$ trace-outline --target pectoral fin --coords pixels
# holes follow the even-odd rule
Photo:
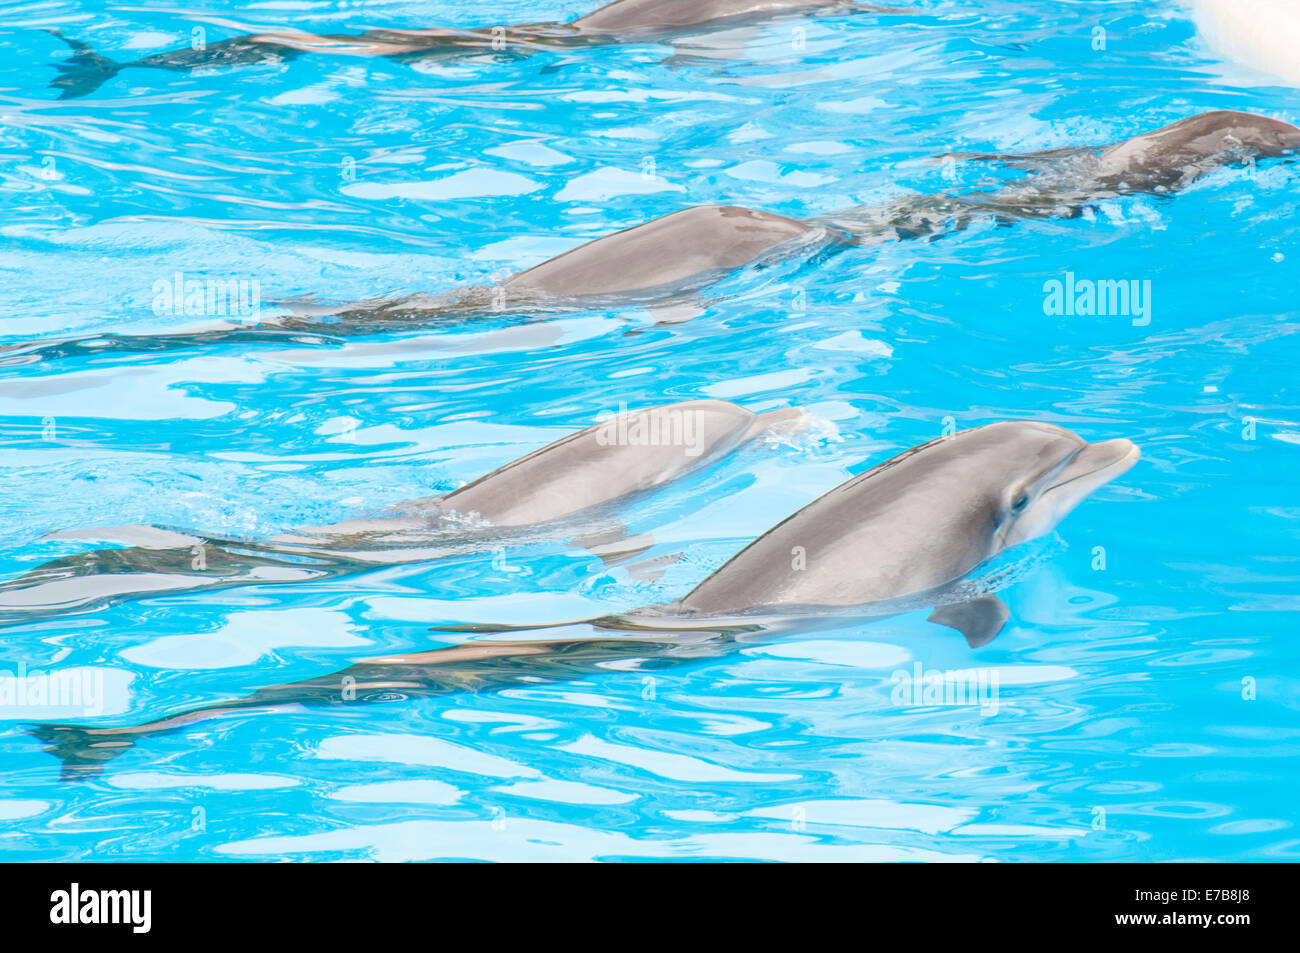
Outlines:
[[[927,620],[959,630],[965,637],[970,648],[977,648],[986,644],[999,634],[1009,617],[1009,608],[995,595],[985,595],[961,602],[941,605],[932,612]]]
[[[687,302],[668,305],[651,307],[647,309],[653,318],[656,326],[668,325],[684,323],[699,317],[706,312],[707,306],[697,298]]]
[[[635,581],[653,584],[661,578],[668,568],[682,561],[684,555],[680,553],[674,553],[635,562],[628,563],[623,567],[629,578]]]
[[[757,414],[746,433],[744,439],[750,439],[761,434],[775,434],[794,435],[808,430],[814,422],[811,416],[799,408],[780,408]]]
[[[691,296],[663,304],[649,305],[642,310],[653,319],[653,324],[632,326],[624,332],[624,336],[635,336],[653,328],[685,323],[699,317],[707,312],[710,303],[696,296]]]
[[[647,534],[627,535],[627,527],[620,522],[615,521],[613,525],[602,531],[591,533],[573,540],[573,544],[581,547],[600,558],[606,566],[612,566],[645,552],[654,545],[654,538]]]

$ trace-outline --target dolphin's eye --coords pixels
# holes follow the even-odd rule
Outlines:
[[[1027,494],[1022,494],[1015,499],[1011,505],[1012,512],[1018,514],[1024,510],[1028,503],[1029,499]]]

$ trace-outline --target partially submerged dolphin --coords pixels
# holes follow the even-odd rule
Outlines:
[[[1028,182],[996,193],[966,197],[978,206],[1016,217],[1058,217],[1075,215],[1086,206],[1114,196],[1142,193],[1161,195],[1185,189],[1210,171],[1229,165],[1294,155],[1300,152],[1300,128],[1285,122],[1251,113],[1231,110],[1214,110],[1189,117],[1109,146],[1059,148],[1024,154],[952,153],[947,158],[1003,162],[1014,168],[1038,170]]]
[[[339,577],[387,564],[426,561],[449,555],[487,550],[536,537],[578,536],[577,542],[608,559],[638,551],[632,540],[618,540],[610,509],[709,464],[761,434],[800,428],[808,419],[795,408],[756,413],[722,400],[692,400],[621,414],[556,441],[444,496],[401,504],[385,515],[307,528],[261,541],[203,537],[152,527],[127,527],[56,534],[54,538],[122,541],[134,544],[129,548],[95,550],[56,559],[0,586],[0,624],[93,609],[154,593],[205,590]]]
[[[1184,188],[1206,173],[1225,165],[1291,155],[1300,151],[1300,129],[1286,122],[1241,111],[1215,110],[1187,118],[1103,149],[1098,155],[1090,186],[1122,193],[1143,191],[1160,192]]]
[[[202,721],[257,710],[430,696],[568,679],[616,664],[669,664],[679,659],[721,655],[747,633],[770,634],[782,617],[806,620],[828,612],[876,617],[920,606],[937,606],[929,619],[962,631],[973,648],[989,642],[1005,624],[1009,610],[995,595],[963,587],[962,581],[991,558],[1020,543],[1048,533],[1089,494],[1130,469],[1140,452],[1125,438],[1089,443],[1060,426],[1028,421],[1008,421],[972,429],[915,447],[840,485],[761,536],[674,604],[579,623],[593,626],[595,637],[550,640],[474,641],[448,648],[368,659],[326,676],[261,689],[240,700],[210,705],[136,725],[104,727],[45,724],[30,729],[63,761],[65,777],[92,775],[108,760],[140,739]],[[506,632],[513,627],[479,627],[468,630]]]
[[[811,237],[831,241],[843,241],[848,237],[784,216],[736,206],[706,205],[687,208],[586,243],[507,279],[501,287],[506,303],[514,304],[546,299],[598,298],[615,294],[634,303],[639,297],[650,300],[703,287],[782,246]]]
[[[389,301],[360,302],[339,308],[309,309],[318,312],[277,317],[257,326],[222,323],[207,328],[172,334],[108,335],[0,346],[0,364],[26,364],[79,354],[149,351],[227,342],[274,342],[309,345],[323,343],[334,337],[418,328],[455,320],[494,317],[507,310],[559,311],[607,306],[666,305],[679,301],[741,267],[764,259],[823,249],[850,241],[841,231],[775,214],[737,206],[707,205],[686,208],[590,241],[503,280],[498,286],[468,286],[440,296],[420,295]]]
[[[1022,155],[965,154],[964,158],[1001,161],[1041,170],[1027,181],[989,194],[914,196],[882,206],[856,208],[803,220],[733,205],[696,205],[596,239],[503,280],[498,286],[470,286],[440,296],[418,295],[398,300],[366,302],[276,318],[264,325],[223,325],[175,334],[106,335],[0,346],[0,365],[32,363],[70,355],[157,350],[211,343],[280,340],[297,344],[319,344],[341,336],[416,328],[495,315],[508,310],[548,311],[609,306],[670,306],[742,267],[797,256],[813,258],[848,246],[939,235],[984,219],[1005,222],[1028,218],[1075,217],[1092,204],[1117,195],[1138,192],[1169,195],[1207,172],[1230,163],[1293,155],[1300,150],[1300,129],[1283,122],[1247,113],[1220,110],[1201,114],[1102,149],[1077,148]]]
[[[58,30],[50,30],[73,48],[73,56],[56,66],[60,74],[50,85],[61,90],[60,99],[88,95],[125,68],[146,68],[179,71],[282,62],[308,52],[405,60],[488,51],[523,53],[549,48],[560,49],[665,38],[691,30],[721,26],[788,13],[865,13],[900,14],[914,11],[841,0],[618,0],[570,23],[539,23],[469,29],[371,30],[361,34],[314,34],[303,31],[268,32],[242,36],[194,48],[157,54],[121,64],[99,54],[85,42],[65,38]]]

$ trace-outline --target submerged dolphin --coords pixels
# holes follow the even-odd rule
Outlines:
[[[546,537],[580,533],[579,543],[606,557],[620,554],[607,509],[709,464],[757,435],[780,429],[797,429],[807,418],[797,409],[780,409],[757,414],[722,400],[693,400],[626,413],[564,437],[445,496],[401,504],[387,515],[307,528],[267,539],[247,541],[190,535],[152,527],[130,527],[56,534],[59,539],[112,539],[133,543],[132,548],[96,550],[59,558],[0,586],[0,622],[12,622],[93,609],[154,593],[205,590],[336,577],[387,564],[418,562],[527,540],[529,533]],[[637,551],[630,541],[624,541],[624,554]]]
[[[361,34],[313,34],[302,31],[258,33],[225,40],[202,47],[156,54],[129,63],[118,63],[97,53],[85,42],[65,38],[58,30],[49,31],[73,47],[73,56],[56,66],[60,74],[50,85],[61,90],[60,99],[88,95],[125,68],[146,68],[182,71],[253,64],[275,64],[309,52],[406,60],[492,50],[522,53],[548,48],[564,49],[616,42],[654,40],[698,28],[720,26],[787,13],[906,13],[914,11],[841,0],[618,0],[570,23],[539,23],[469,29],[371,30]]]
[[[1186,188],[1207,173],[1228,165],[1293,155],[1300,152],[1300,129],[1286,122],[1246,112],[1213,109],[1106,147],[1071,147],[1024,154],[953,153],[948,157],[1007,163],[1013,167],[1039,170],[1025,185],[973,199],[1013,215],[1030,216],[1076,214],[1081,207],[1114,196],[1139,193],[1165,194]]]
[[[1219,110],[1201,114],[1102,149],[1065,149],[1027,155],[964,154],[968,159],[1004,161],[1043,170],[1027,182],[988,194],[915,196],[879,207],[861,207],[804,220],[737,206],[709,205],[690,207],[590,241],[509,278],[496,287],[472,286],[438,296],[418,295],[398,300],[367,302],[276,318],[263,325],[229,325],[172,334],[108,335],[0,346],[0,364],[25,364],[77,354],[158,350],[211,343],[282,340],[302,344],[321,343],[340,336],[415,328],[497,314],[508,309],[541,311],[610,306],[672,305],[741,267],[789,256],[811,257],[853,245],[940,235],[984,219],[1005,222],[1029,218],[1074,217],[1091,204],[1116,195],[1137,192],[1167,194],[1224,165],[1300,153],[1300,128],[1254,114]]]
[[[239,700],[206,706],[137,725],[102,727],[45,724],[30,729],[63,761],[65,777],[92,775],[108,760],[140,739],[202,721],[257,710],[436,695],[568,679],[616,664],[669,664],[679,659],[721,655],[745,633],[771,632],[781,615],[833,612],[880,616],[919,606],[938,605],[929,619],[962,631],[974,648],[994,638],[1008,617],[1008,609],[995,595],[969,592],[960,582],[980,565],[1010,547],[1048,533],[1090,493],[1128,470],[1138,458],[1138,448],[1124,438],[1088,443],[1063,427],[1013,420],[976,428],[915,447],[840,485],[761,536],[674,604],[590,621],[596,637],[537,641],[472,641],[454,647],[368,659],[326,676],[261,689]],[[478,631],[509,631],[511,627],[469,627]]]
[[[333,337],[426,327],[451,320],[494,317],[507,309],[561,310],[602,306],[654,305],[674,303],[741,267],[765,257],[834,246],[850,240],[843,232],[779,215],[736,206],[706,205],[686,208],[588,242],[505,279],[499,286],[468,286],[440,296],[418,295],[393,301],[363,302],[312,314],[277,317],[259,325],[220,324],[213,327],[172,334],[105,335],[0,346],[0,365],[33,363],[79,354],[151,351],[228,342],[282,341],[295,344],[319,344]]]
[[[1100,150],[1093,185],[1119,192],[1172,190],[1185,187],[1204,174],[1224,165],[1295,154],[1300,148],[1300,129],[1285,122],[1241,111],[1217,110],[1190,117]]]

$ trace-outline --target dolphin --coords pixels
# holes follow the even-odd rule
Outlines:
[[[1090,443],[1063,427],[1034,421],[1004,421],[953,434],[912,448],[833,489],[756,539],[674,604],[557,626],[450,626],[436,631],[504,632],[588,625],[595,635],[570,639],[476,640],[451,647],[367,659],[325,676],[260,689],[245,697],[126,726],[38,725],[29,729],[62,760],[64,778],[94,776],[106,761],[141,739],[203,721],[261,710],[279,710],[440,695],[562,680],[615,666],[660,666],[688,659],[721,655],[741,641],[822,617],[879,617],[922,606],[937,606],[928,619],[962,632],[973,649],[988,643],[1004,626],[1010,612],[997,596],[962,583],[979,567],[1006,550],[1051,532],[1085,497],[1131,468],[1140,455],[1137,446],[1123,438]]]
[[[0,365],[30,364],[75,355],[154,351],[211,344],[255,342],[318,345],[337,337],[428,327],[440,323],[498,316],[507,309],[551,312],[607,306],[663,307],[688,300],[690,296],[740,267],[799,254],[809,255],[850,242],[850,237],[835,229],[734,205],[703,205],[685,208],[590,241],[507,278],[495,286],[467,286],[442,295],[416,295],[396,300],[360,302],[340,308],[311,308],[250,326],[222,322],[190,331],[168,334],[113,334],[0,346]]]
[[[1141,191],[1160,192],[1184,188],[1208,172],[1224,165],[1292,155],[1300,150],[1300,128],[1282,121],[1242,111],[1216,110],[1190,117],[1103,149],[1098,157],[1098,169],[1093,183],[1120,193]]]
[[[1192,116],[1108,146],[1070,147],[1023,154],[951,153],[944,157],[1007,163],[1011,167],[1038,171],[1028,182],[997,193],[967,197],[973,208],[984,208],[1014,217],[1071,217],[1103,199],[1140,193],[1166,195],[1185,189],[1210,172],[1226,166],[1295,155],[1300,149],[1300,129],[1286,122],[1251,113],[1231,110],[1214,110]]]
[[[800,429],[809,420],[800,410],[789,408],[756,413],[723,400],[683,401],[620,414],[551,443],[444,496],[399,504],[383,515],[309,527],[257,541],[195,535],[164,528],[135,526],[56,533],[46,538],[119,541],[135,544],[127,548],[94,550],[56,559],[0,586],[0,624],[94,609],[154,593],[207,590],[332,578],[358,573],[382,565],[416,562],[492,549],[530,539],[578,534],[577,542],[609,561],[644,550],[647,544],[620,538],[621,525],[610,519],[609,510],[710,464],[759,435]]]
[[[48,30],[70,46],[74,55],[55,66],[60,74],[49,85],[60,90],[60,100],[88,95],[124,69],[145,68],[184,72],[197,69],[281,63],[308,52],[405,60],[491,51],[522,55],[536,50],[578,48],[601,44],[666,39],[686,31],[720,27],[787,14],[808,13],[834,14],[849,13],[902,14],[916,12],[907,8],[886,7],[843,0],[618,0],[570,23],[539,23],[464,29],[379,29],[357,34],[317,34],[294,30],[249,34],[192,49],[164,52],[121,64],[101,55],[83,41],[65,38],[59,30]]]
[[[998,553],[1047,533],[1092,492],[1128,470],[1139,457],[1138,447],[1124,438],[1089,443],[1063,427],[1039,422],[1007,421],[968,430],[914,448],[837,487],[757,539],[677,603],[684,614],[730,614],[777,607],[867,605],[939,594]],[[1001,630],[989,617],[963,631],[982,645]],[[803,552],[804,562],[791,558]]]
[[[1003,161],[1018,167],[1041,169],[1028,182],[987,194],[912,196],[881,206],[852,208],[803,220],[735,205],[692,206],[595,239],[490,286],[475,285],[445,293],[307,309],[256,325],[221,324],[172,334],[111,334],[0,346],[0,365],[22,365],[76,355],[162,350],[219,343],[276,342],[318,346],[345,336],[428,327],[442,323],[498,316],[509,309],[536,312],[628,306],[672,307],[738,269],[790,257],[815,258],[853,246],[939,236],[987,219],[1006,224],[1022,219],[1073,218],[1100,200],[1140,192],[1169,196],[1213,169],[1235,163],[1290,156],[1300,151],[1300,127],[1254,114],[1219,110],[1198,115],[1104,148],[1073,148],[1026,154],[948,153],[974,161]]]

